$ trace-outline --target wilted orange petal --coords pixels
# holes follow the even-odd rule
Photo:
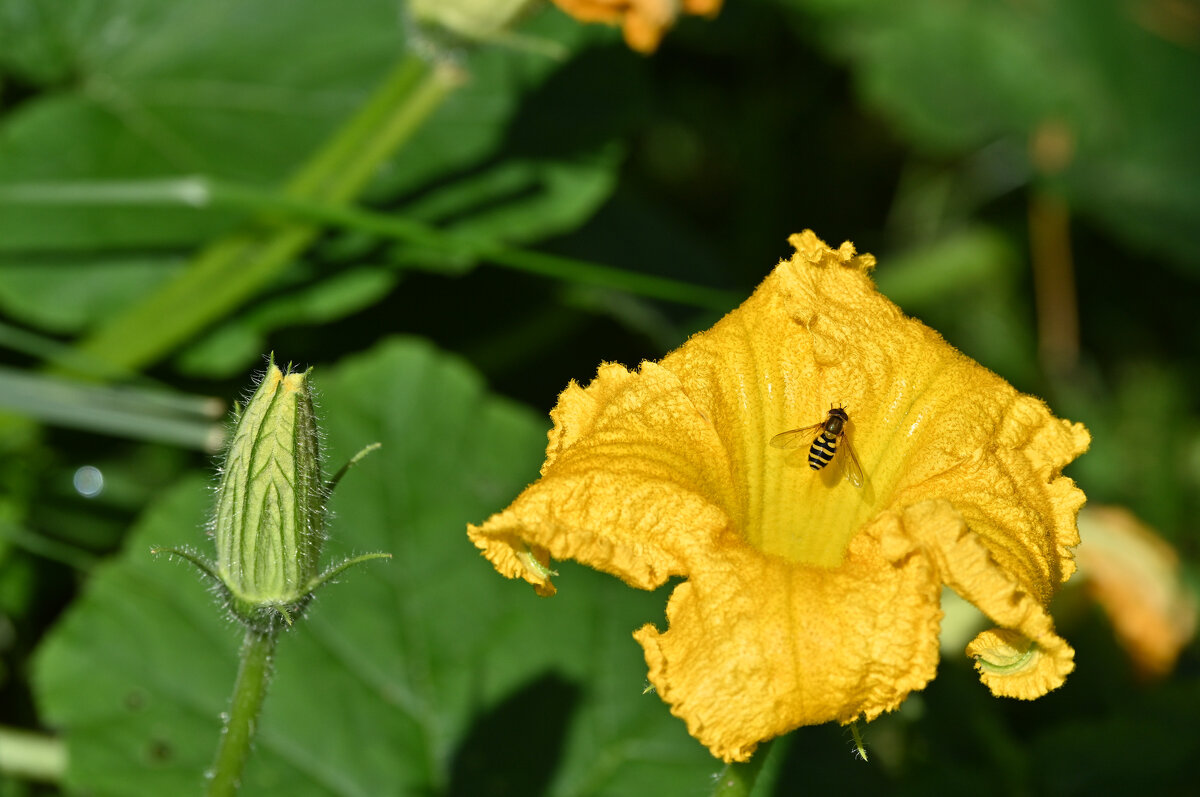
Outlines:
[[[586,22],[619,23],[628,11],[629,7],[634,0],[554,0],[556,5],[569,15],[581,21]]]
[[[721,0],[684,0],[681,6],[679,0],[553,0],[563,11],[584,22],[599,22],[621,25],[626,42],[632,49],[645,53],[654,52],[666,31],[673,26],[680,11],[692,14],[712,16],[716,14],[721,5]]]
[[[1119,507],[1092,507],[1081,513],[1079,520],[1082,542],[1076,554],[1086,589],[1105,610],[1119,639],[1142,674],[1151,677],[1162,676],[1171,671],[1181,650],[1192,638],[1196,631],[1197,611],[1195,598],[1182,582],[1178,555],[1168,543],[1126,509]]]

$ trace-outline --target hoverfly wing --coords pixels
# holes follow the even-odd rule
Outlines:
[[[843,435],[839,443],[839,453],[844,452],[840,458],[841,462],[839,463],[844,470],[845,478],[857,488],[862,489],[865,483],[864,473],[848,435]]]
[[[777,449],[792,450],[800,448],[806,448],[810,446],[818,428],[823,427],[824,422],[779,433],[770,439],[769,445]]]

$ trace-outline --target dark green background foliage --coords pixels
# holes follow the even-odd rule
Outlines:
[[[550,7],[529,17],[520,32],[558,44],[564,56],[413,34],[395,1],[0,0],[0,406],[0,591],[0,725],[59,735],[71,761],[57,785],[0,779],[0,797],[58,792],[109,795],[194,793],[211,758],[236,665],[239,634],[185,564],[151,558],[150,545],[204,545],[214,465],[201,440],[221,426],[194,396],[242,397],[265,352],[314,368],[331,470],[369,441],[384,443],[339,486],[327,559],[378,549],[396,554],[341,577],[283,639],[246,784],[250,794],[673,795],[704,793],[717,765],[644,686],[644,664],[630,631],[663,618],[664,600],[566,562],[553,601],[495,575],[465,538],[465,525],[500,509],[538,473],[549,409],[569,379],[589,380],[599,362],[657,359],[749,294],[803,227],[878,255],[880,288],[976,359],[1093,432],[1093,449],[1069,470],[1096,504],[1125,505],[1179,549],[1189,580],[1200,555],[1200,329],[1194,309],[1200,294],[1200,6],[1189,0],[912,0],[731,0],[716,20],[685,19],[650,58],[629,52],[615,30],[578,25]],[[1194,647],[1162,681],[1139,680],[1100,610],[1070,589],[1055,614],[1079,664],[1064,688],[1032,704],[993,699],[955,653],[925,691],[865,730],[872,762],[852,758],[847,734],[833,726],[801,729],[773,748],[759,794],[823,793],[848,787],[918,795],[983,789],[1018,794],[1191,793],[1200,687]],[[443,48],[469,76],[379,169],[357,200],[366,209],[438,230],[432,244],[327,218],[312,246],[115,389],[80,377],[62,355],[182,272],[199,249],[232,234],[298,224],[271,199],[360,108],[409,51]],[[1046,208],[1066,208],[1075,287],[1079,352],[1047,358],[1046,313],[1074,320],[1038,278]],[[614,270],[587,277],[555,260],[539,275],[498,267],[497,247],[520,248],[715,289],[705,301],[673,302],[640,295]],[[183,176],[260,192],[247,204],[180,205],[160,189]],[[100,468],[106,489],[87,499],[71,487],[81,465]]]

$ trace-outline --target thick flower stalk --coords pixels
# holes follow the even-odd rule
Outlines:
[[[682,578],[667,606],[667,631],[648,623],[633,635],[643,647],[652,684],[694,736],[727,762],[749,759],[757,744],[801,725],[875,718],[933,679],[937,663],[941,589],[946,584],[982,610],[996,624],[967,645],[984,682],[996,695],[1033,699],[1060,685],[1073,667],[1073,650],[1056,632],[1046,608],[1057,587],[1075,570],[1070,551],[1078,542],[1075,518],[1085,496],[1060,471],[1089,445],[1084,427],[1054,418],[1040,400],[1019,393],[878,294],[869,275],[876,261],[845,243],[835,251],[809,231],[790,238],[796,254],[782,262],[743,305],[660,361],[634,371],[605,363],[587,388],[571,383],[558,399],[541,477],[505,509],[468,533],[502,575],[528,580],[543,595],[553,594],[551,559],[576,559],[642,589],[655,589],[673,577]],[[849,419],[829,467],[813,470],[806,447],[785,451],[768,444],[780,432],[821,424],[832,406],[844,406]],[[842,478],[852,448],[865,476],[861,488]]]

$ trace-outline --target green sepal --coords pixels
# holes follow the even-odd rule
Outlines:
[[[381,552],[368,553],[345,560],[339,564],[329,568],[323,573],[311,581],[308,588],[310,598],[314,592],[342,572],[357,564],[376,559],[391,559],[393,554]]]
[[[349,470],[367,455],[383,446],[381,442],[375,442],[365,446],[346,462],[330,480],[326,484],[326,490],[328,494],[332,494],[333,490]]]
[[[328,568],[309,582],[306,591],[298,600],[278,603],[255,603],[240,599],[232,593],[220,578],[211,562],[190,548],[152,548],[151,553],[155,555],[164,554],[180,557],[195,566],[206,579],[210,580],[221,596],[221,601],[231,616],[249,630],[259,633],[270,633],[283,628],[290,628],[299,619],[319,588],[323,587],[338,575],[352,566],[371,560],[393,558],[391,553],[377,552],[350,558]]]
[[[215,566],[200,554],[189,548],[177,548],[173,547],[165,548],[154,547],[149,550],[152,555],[166,554],[172,556],[177,556],[191,563],[205,576],[223,589],[224,585],[216,571]]]

